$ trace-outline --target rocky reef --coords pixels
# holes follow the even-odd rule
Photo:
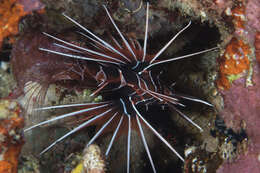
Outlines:
[[[174,87],[179,92],[206,100],[214,105],[214,109],[189,102],[185,103],[188,108],[181,110],[203,129],[202,133],[181,118],[173,111],[164,116],[154,116],[161,113],[151,110],[151,121],[174,147],[186,158],[184,164],[168,152],[148,131],[144,129],[155,162],[159,172],[209,173],[213,172],[222,173],[230,172],[243,173],[260,173],[260,115],[260,45],[260,0],[149,0],[150,6],[148,45],[147,51],[154,53],[161,47],[186,24],[191,21],[191,25],[164,53],[165,58],[173,57],[218,46],[220,50],[167,64],[162,68],[168,73],[162,77],[170,84],[175,82]],[[26,87],[19,85],[19,81],[23,81],[22,75],[13,75],[23,71],[23,67],[19,67],[19,56],[25,52],[29,59],[33,60],[34,56],[44,56],[37,48],[36,41],[42,38],[41,32],[56,33],[62,36],[75,39],[77,44],[83,44],[84,40],[80,40],[70,33],[79,29],[61,15],[64,13],[102,37],[115,34],[115,30],[106,16],[102,5],[106,5],[123,34],[139,40],[143,44],[144,35],[146,1],[138,0],[55,0],[5,0],[0,2],[0,98],[0,115],[6,116],[5,110],[13,112],[11,105],[15,104],[20,111],[24,110],[23,118],[27,127],[35,123],[62,113],[69,110],[48,111],[40,113],[35,113],[28,111],[28,106],[34,105],[35,99],[33,93],[25,94]],[[0,139],[0,173],[12,172],[28,172],[32,170],[39,172],[79,173],[86,171],[85,162],[92,163],[88,154],[93,154],[92,150],[87,152],[85,145],[95,131],[95,127],[89,127],[60,143],[52,150],[41,156],[37,155],[49,144],[73,127],[68,121],[47,125],[25,134],[25,144],[23,145],[22,121],[13,128],[14,122],[10,117],[0,117],[1,124],[9,138]],[[107,134],[96,141],[99,146],[94,146],[94,154],[103,165],[99,172],[122,172],[125,168],[125,136],[120,137],[109,158],[105,159],[103,155],[106,147],[112,134]],[[42,103],[46,106],[72,103],[76,103],[102,100],[102,97],[90,98],[91,90],[67,89],[53,85],[49,88]],[[144,172],[151,169],[140,140],[135,137],[131,165],[138,172]],[[6,156],[6,139],[16,152]],[[37,84],[31,82],[30,87],[39,88],[40,79]],[[17,43],[25,45],[23,50]],[[30,51],[24,48],[34,48]],[[21,115],[15,115],[19,120]],[[22,154],[18,155],[23,147]],[[14,131],[14,135],[9,134]],[[26,80],[31,78],[27,76]]]

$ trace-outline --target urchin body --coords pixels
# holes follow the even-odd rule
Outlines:
[[[83,88],[90,88],[94,89],[92,96],[100,94],[103,96],[103,101],[98,103],[86,103],[65,105],[37,108],[39,110],[55,109],[69,107],[78,107],[78,110],[60,115],[56,117],[39,123],[25,130],[27,131],[39,126],[68,117],[79,116],[81,124],[57,140],[41,152],[43,153],[47,151],[57,143],[72,134],[87,126],[95,124],[103,123],[101,127],[87,145],[92,144],[97,137],[114,121],[116,125],[114,129],[113,135],[107,148],[105,155],[108,155],[116,137],[123,126],[127,127],[127,172],[130,172],[130,156],[131,134],[134,126],[139,131],[148,157],[154,172],[156,172],[155,166],[143,131],[143,125],[147,126],[165,145],[183,161],[183,157],[156,131],[142,115],[141,110],[145,110],[152,104],[169,106],[184,118],[200,130],[202,130],[198,125],[177,109],[177,106],[184,106],[179,100],[186,99],[212,106],[205,101],[185,96],[175,94],[173,90],[162,83],[160,78],[160,74],[154,73],[153,67],[165,63],[207,52],[217,48],[214,48],[182,56],[165,60],[160,60],[159,56],[163,53],[166,48],[174,41],[176,37],[186,29],[191,23],[187,25],[172,38],[158,53],[152,55],[146,54],[148,31],[149,5],[147,2],[147,8],[145,32],[144,43],[143,48],[137,40],[123,36],[104,5],[105,10],[121,39],[118,40],[111,36],[109,41],[105,41],[69,17],[64,14],[65,17],[87,33],[78,32],[79,34],[88,39],[89,43],[87,46],[80,46],[74,43],[46,33],[43,34],[56,42],[49,47],[43,46],[39,48],[41,57],[31,62],[30,68],[25,68],[24,74],[31,73],[30,78],[19,83],[25,87],[28,82],[32,82],[42,83],[39,88],[37,84],[32,89],[37,92],[35,95],[36,99],[42,99],[42,92],[45,93],[50,84],[59,84],[65,86],[77,85]],[[36,68],[38,73],[35,75],[31,69]],[[47,56],[44,62],[44,55]],[[41,39],[46,41],[46,37]]]

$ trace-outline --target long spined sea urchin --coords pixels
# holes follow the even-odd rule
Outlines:
[[[96,138],[100,135],[109,124],[113,121],[117,124],[115,127],[114,132],[104,155],[108,155],[116,137],[122,128],[123,124],[127,126],[127,172],[130,173],[130,156],[131,134],[135,123],[140,135],[152,168],[154,173],[156,170],[143,129],[142,125],[145,125],[156,136],[175,154],[184,162],[183,158],[167,141],[142,115],[143,107],[148,107],[155,104],[165,106],[169,106],[185,119],[201,131],[203,129],[177,108],[177,106],[184,106],[179,99],[185,99],[205,104],[211,106],[211,104],[205,101],[191,97],[176,94],[166,86],[162,86],[159,75],[153,72],[153,67],[162,64],[204,53],[217,49],[216,47],[198,52],[165,60],[159,60],[160,56],[176,38],[190,26],[191,21],[181,30],[157,53],[153,55],[149,55],[146,50],[148,37],[149,3],[147,3],[146,10],[146,20],[144,42],[143,48],[138,41],[124,36],[115,23],[105,5],[104,8],[109,18],[121,39],[120,41],[111,35],[109,43],[98,36],[65,14],[64,16],[85,32],[77,32],[89,41],[89,46],[80,46],[55,36],[47,33],[42,33],[46,36],[56,41],[53,45],[54,48],[39,47],[40,50],[51,54],[63,56],[66,59],[71,58],[71,65],[67,67],[61,68],[59,74],[53,74],[52,79],[50,83],[58,83],[62,80],[76,80],[81,85],[86,88],[96,88],[91,95],[92,96],[99,94],[103,96],[103,101],[98,103],[91,103],[71,104],[37,108],[37,110],[44,110],[71,107],[80,107],[77,111],[70,112],[39,123],[25,129],[25,132],[42,125],[73,116],[85,115],[80,117],[82,123],[66,134],[58,139],[42,151],[41,154],[46,152],[56,144],[72,134],[87,126],[92,125],[100,121],[106,121],[102,126],[87,144],[88,145],[92,144]],[[63,70],[70,67],[70,70]]]

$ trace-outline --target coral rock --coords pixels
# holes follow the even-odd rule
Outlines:
[[[226,47],[225,52],[223,56],[220,61],[220,78],[218,82],[218,86],[226,89],[230,88],[230,83],[240,75],[244,71],[249,69],[250,62],[249,59],[249,54],[251,53],[249,45],[247,44],[242,40],[240,40],[234,37],[229,43]]]
[[[24,143],[22,139],[21,134],[24,123],[24,121],[22,117],[20,117],[20,113],[21,113],[20,109],[17,103],[13,101],[5,100],[0,100],[0,173],[16,173],[17,171],[18,157],[20,153],[23,143]]]
[[[229,90],[221,90],[223,96],[225,105],[225,109],[221,111],[220,115],[223,117],[228,127],[230,127],[235,130],[239,131],[242,122],[245,122],[246,130],[249,139],[249,143],[247,147],[247,152],[239,156],[238,160],[231,163],[224,163],[220,169],[216,172],[221,173],[230,172],[231,169],[232,172],[243,173],[248,172],[252,173],[256,173],[260,172],[260,168],[258,158],[259,153],[260,149],[260,121],[259,117],[260,99],[260,69],[259,64],[255,64],[254,69],[254,73],[253,78],[254,86],[248,87],[244,87],[245,79],[241,78],[235,81]]]
[[[257,32],[255,38],[255,44],[254,42],[255,48],[255,53],[257,61],[260,63],[260,32]]]
[[[73,173],[105,173],[105,162],[102,157],[101,151],[98,145],[93,144],[89,146],[87,146],[84,150],[83,156],[82,160],[72,172]]]
[[[105,171],[105,163],[101,155],[101,151],[99,147],[96,145],[90,145],[85,149],[85,153],[83,159],[83,166],[87,172],[92,173],[104,173]]]
[[[260,5],[260,1],[258,0],[249,0],[246,6],[246,16],[248,20],[248,24],[252,29],[260,32],[260,7],[259,9]]]
[[[15,0],[5,0],[0,2],[0,48],[2,44],[4,38],[10,36],[10,35],[14,35],[18,33],[18,24],[20,19],[24,16],[28,14],[34,10],[40,10],[44,8],[43,4],[38,1],[34,1],[34,3],[32,3],[33,0],[26,1],[22,0],[21,1]]]

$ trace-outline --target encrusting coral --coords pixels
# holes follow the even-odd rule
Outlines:
[[[4,38],[9,36],[13,36],[17,34],[19,30],[18,29],[18,25],[21,18],[35,10],[41,10],[45,7],[43,5],[40,1],[36,1],[30,0],[29,1],[23,0],[2,0],[4,1],[0,1],[0,48],[1,48],[3,41]],[[11,42],[13,42],[12,39]]]
[[[23,138],[21,134],[23,129],[24,124],[24,120],[21,116],[21,111],[19,106],[17,102],[10,100],[6,100],[2,99],[4,100],[0,100],[0,173],[17,173],[18,159],[21,150],[24,143]]]
[[[250,62],[248,57],[251,52],[250,49],[249,45],[247,44],[242,40],[238,40],[237,38],[233,38],[230,42],[226,47],[224,54],[221,58],[220,63],[220,78],[218,82],[218,86],[226,89],[230,88],[232,81],[242,76],[239,75],[249,69]]]

